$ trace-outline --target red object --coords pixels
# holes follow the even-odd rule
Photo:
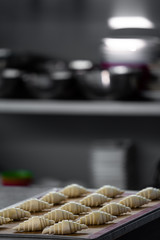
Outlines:
[[[2,180],[2,184],[6,186],[27,186],[31,184],[31,179],[7,179],[3,178]]]

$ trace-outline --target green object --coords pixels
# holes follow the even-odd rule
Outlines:
[[[2,177],[6,178],[21,179],[28,178],[26,179],[31,178],[33,177],[33,176],[31,172],[27,170],[8,170],[10,171],[6,171],[2,172]]]

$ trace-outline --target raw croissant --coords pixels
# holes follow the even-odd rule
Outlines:
[[[85,205],[87,206],[94,207],[99,206],[105,202],[112,200],[110,199],[112,198],[107,198],[107,197],[101,194],[97,193],[93,193],[87,196],[81,200],[80,199],[80,203]]]
[[[138,192],[137,195],[139,195],[151,200],[160,199],[160,190],[156,188],[150,187],[148,187]]]
[[[51,208],[53,205],[54,204],[50,204],[44,201],[36,199],[32,199],[28,200],[24,202],[18,206],[16,207],[23,209],[27,211],[33,212],[42,211],[42,210]]]
[[[141,206],[150,202],[151,200],[145,198],[141,196],[135,195],[132,195],[128,196],[122,199],[119,203],[131,208],[136,208]]]
[[[72,220],[64,220],[61,222],[57,223],[54,225],[50,227],[44,229],[42,233],[43,234],[58,234],[56,235],[63,234],[61,235],[65,234],[69,234],[74,233],[83,229],[87,229],[88,227],[86,225],[71,221]]]
[[[113,186],[107,185],[102,186],[104,187],[99,188],[96,192],[104,195],[108,197],[111,197],[112,198],[118,195],[120,195],[124,193],[124,191],[119,188]]]
[[[46,202],[56,204],[60,203],[62,201],[66,200],[66,198],[68,197],[63,194],[59,192],[51,192],[47,194],[40,199],[41,200],[42,200]]]
[[[83,194],[87,193],[88,191],[87,189],[77,184],[72,184],[65,187],[65,188],[61,190],[61,194],[62,193],[68,196],[69,197],[78,197],[82,195]]]
[[[0,215],[0,225],[5,224],[11,221],[13,221],[9,218],[1,217]]]
[[[111,214],[101,211],[94,211],[90,213],[89,214],[82,217],[78,220],[79,223],[89,225],[100,225],[105,223],[109,221],[112,221],[117,218],[116,216],[112,216]]]
[[[113,202],[110,203],[106,205],[101,208],[100,207],[100,211],[103,211],[115,216],[116,216],[120,215],[124,213],[131,212],[131,208],[126,206],[119,203]]]
[[[74,213],[72,214],[77,214],[85,212],[87,212],[91,211],[91,208],[76,202],[70,202],[65,204],[61,207],[59,208],[61,209]]]
[[[49,219],[51,220],[55,220],[53,221],[58,222],[64,220],[73,220],[77,218],[79,216],[75,215],[72,215],[74,214],[70,212],[65,210],[59,209],[54,209],[56,210],[52,210],[52,211],[47,213],[43,215],[44,217]]]
[[[24,231],[28,232],[31,231],[40,231],[42,230],[47,226],[53,225],[55,222],[53,220],[49,220],[42,217],[34,216],[36,217],[33,217],[21,223],[13,228],[15,230],[19,232]]]
[[[0,216],[6,217],[14,220],[19,220],[23,218],[27,218],[31,217],[31,216],[30,212],[24,210],[19,208],[8,208],[2,211],[0,211]]]

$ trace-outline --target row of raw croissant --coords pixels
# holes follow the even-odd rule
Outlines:
[[[103,224],[106,222],[114,220],[116,217],[110,214],[118,215],[132,210],[127,206],[133,207],[137,207],[149,202],[151,200],[148,200],[143,197],[139,196],[140,195],[147,195],[148,198],[153,199],[160,198],[160,190],[153,188],[148,188],[143,190],[136,194],[140,194],[138,195],[134,195],[127,197],[121,200],[120,203],[112,203],[108,204],[100,209],[100,211],[95,211],[79,219],[77,223],[70,220],[63,220],[64,219],[70,219],[74,220],[77,216],[72,214],[78,214],[82,212],[87,212],[91,210],[89,207],[84,206],[79,203],[73,202],[68,203],[64,205],[59,209],[54,210],[44,215],[44,217],[33,217],[28,220],[21,223],[13,229],[20,231],[30,231],[43,230],[46,226],[53,225],[49,228],[45,229],[42,233],[66,234],[74,232],[81,229],[87,228],[87,226],[85,225]],[[46,203],[41,204],[42,201],[36,199],[32,199],[20,205],[19,207],[25,207],[29,205],[36,205],[36,207],[30,209],[39,211],[43,207],[40,205],[46,205]],[[96,206],[102,204],[104,200],[95,193],[90,195],[90,204],[94,206],[92,202],[97,201]],[[15,215],[17,214],[22,217],[29,217],[30,213],[21,209],[12,209],[12,213],[10,217],[14,218],[13,217],[13,212],[16,211]],[[119,193],[112,193],[112,197],[117,195],[122,194],[122,191],[113,187],[109,186],[105,186],[100,190],[106,191],[106,189],[110,188],[110,192],[115,192],[115,188]],[[47,206],[42,206],[45,208],[51,207],[51,203]],[[53,223],[56,222],[61,221],[62,219],[63,221],[56,224]],[[9,213],[7,214],[2,214],[9,217]],[[85,198],[80,201],[85,200]]]

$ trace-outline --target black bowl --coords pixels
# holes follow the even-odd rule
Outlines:
[[[71,95],[72,85],[72,74],[67,67],[67,65],[64,61],[47,59],[47,60],[42,61],[38,61],[29,67],[29,63],[26,70],[24,70],[22,78],[24,83],[25,87],[30,95],[31,96],[35,98],[45,99],[60,98],[67,98]]]

